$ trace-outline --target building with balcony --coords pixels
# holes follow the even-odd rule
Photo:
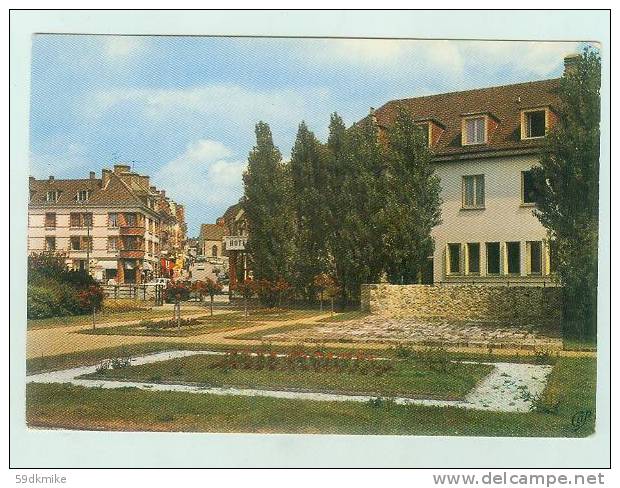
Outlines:
[[[172,220],[167,209],[172,201],[150,184],[149,177],[132,172],[128,165],[116,164],[113,170],[103,169],[100,179],[92,171],[88,179],[57,179],[52,176],[44,180],[29,178],[30,198],[28,209],[28,253],[43,252],[60,252],[66,256],[66,265],[74,269],[88,270],[97,280],[105,282],[112,280],[118,283],[140,283],[162,274],[160,262],[162,252],[175,249],[176,244],[162,243],[162,234]],[[183,240],[184,221],[179,222],[178,216],[184,216],[176,212],[172,225],[179,228],[179,235],[174,239]]]

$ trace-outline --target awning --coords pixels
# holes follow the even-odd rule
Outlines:
[[[98,263],[98,267],[100,267],[104,269],[117,269],[117,261],[107,261],[99,260]]]

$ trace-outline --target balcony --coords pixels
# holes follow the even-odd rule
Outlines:
[[[121,226],[119,228],[119,235],[128,236],[132,235],[137,236],[143,236],[145,233],[145,228],[142,224],[142,226],[136,224],[136,225],[131,226],[127,225]]]
[[[224,236],[223,239],[226,252],[227,251],[245,251],[247,240],[247,236]]]
[[[123,249],[119,250],[119,258],[130,259],[144,259],[145,255],[145,253],[144,249]]]

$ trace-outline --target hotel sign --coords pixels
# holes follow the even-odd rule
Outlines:
[[[244,251],[246,246],[247,238],[246,236],[225,236],[224,241],[225,249],[228,251],[233,251],[237,250],[240,251]]]

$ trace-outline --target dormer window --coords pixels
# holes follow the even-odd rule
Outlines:
[[[59,198],[59,191],[57,190],[51,190],[46,192],[46,202],[57,202]]]
[[[76,200],[79,202],[84,202],[88,201],[90,194],[90,190],[81,190],[77,192]]]
[[[541,138],[546,135],[546,129],[548,125],[547,120],[547,110],[543,108],[527,110],[521,112],[521,139],[530,139]]]
[[[479,116],[464,117],[462,124],[462,145],[468,145],[485,144],[487,141],[487,119],[486,115],[477,115]]]

